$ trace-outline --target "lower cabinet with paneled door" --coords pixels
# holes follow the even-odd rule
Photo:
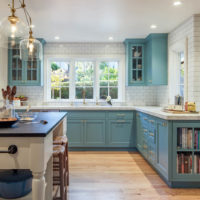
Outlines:
[[[107,144],[111,147],[132,147],[134,146],[133,129],[133,120],[109,120],[108,126],[109,138],[109,144]]]
[[[81,120],[77,119],[79,120],[68,120],[67,131],[69,143],[70,148],[71,147],[86,147],[84,146],[91,147],[95,147],[104,146],[105,144],[105,120]]]
[[[69,142],[69,146],[75,149],[78,147],[88,148],[93,147],[97,148],[103,147],[103,148],[107,147],[112,148],[134,148],[135,146],[134,115],[134,111],[69,111],[68,114],[67,130],[67,134]]]
[[[83,136],[84,138],[84,125],[83,120],[76,120],[68,119],[67,122],[67,135],[69,142],[69,146],[76,147],[82,147],[84,143],[83,140],[84,142]]]

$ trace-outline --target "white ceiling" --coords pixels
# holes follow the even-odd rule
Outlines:
[[[33,19],[33,24],[35,25],[34,32],[35,36],[44,38],[49,42],[55,42],[54,37],[59,35],[60,39],[59,42],[107,42],[109,36],[113,36],[114,40],[112,41],[122,41],[126,38],[133,38],[144,37],[153,32],[169,32],[193,14],[200,13],[200,0],[182,0],[183,4],[177,7],[173,6],[173,0],[26,0],[27,7]],[[10,14],[7,5],[10,0],[1,0],[0,5],[0,19]],[[159,27],[155,30],[150,30],[150,24],[155,24]]]

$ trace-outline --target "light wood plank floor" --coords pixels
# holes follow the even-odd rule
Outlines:
[[[70,164],[70,185],[68,189],[68,200],[200,200],[200,189],[170,189],[142,157],[139,153],[119,152],[70,152],[69,158]]]

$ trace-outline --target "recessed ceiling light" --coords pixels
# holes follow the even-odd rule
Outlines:
[[[156,29],[157,27],[157,25],[153,24],[149,27],[152,29]]]
[[[182,4],[182,2],[180,1],[176,1],[172,4],[175,6],[178,6]]]
[[[61,38],[59,36],[55,36],[54,38],[55,40],[59,40]]]
[[[31,24],[33,25],[30,25],[31,28],[35,28],[35,25]]]
[[[111,36],[108,38],[108,40],[113,41],[114,38]]]

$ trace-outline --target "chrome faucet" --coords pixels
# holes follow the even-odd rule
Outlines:
[[[84,88],[82,93],[83,101],[84,106],[86,104],[85,99],[86,93]]]

